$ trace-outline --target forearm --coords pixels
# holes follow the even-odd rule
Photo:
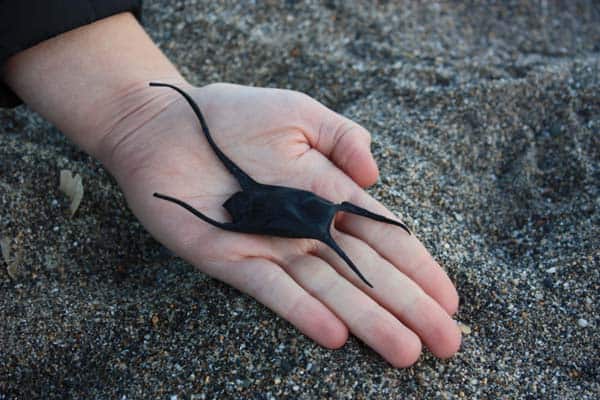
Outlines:
[[[134,17],[129,13],[122,13],[59,35],[13,56],[5,64],[3,74],[6,82],[29,106],[55,125],[85,151],[103,161],[106,151],[119,138],[106,138],[114,132],[116,126],[123,123],[133,114],[142,119],[144,113],[152,114],[165,99],[165,91],[146,91],[147,81],[158,80],[173,82],[184,82],[183,78],[147,35]]]

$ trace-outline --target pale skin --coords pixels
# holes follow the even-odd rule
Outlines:
[[[370,135],[363,127],[328,109],[306,95],[292,91],[222,84],[194,87],[183,78],[149,38],[132,15],[125,12],[60,35],[11,57],[3,68],[4,80],[27,104],[59,128],[82,149],[101,161],[117,180],[133,212],[154,237],[203,272],[245,292],[296,326],[301,332],[326,348],[341,348],[351,332],[395,367],[408,367],[418,359],[425,344],[436,357],[447,358],[458,351],[462,337],[451,315],[457,311],[458,297],[451,280],[414,235],[409,235],[400,228],[341,212],[332,231],[335,239],[375,287],[368,288],[331,249],[313,240],[280,238],[227,232],[200,221],[179,207],[152,197],[156,191],[182,199],[214,219],[227,222],[228,216],[221,204],[240,188],[210,149],[190,108],[174,91],[147,87],[150,80],[175,84],[189,92],[203,110],[212,134],[221,149],[252,177],[263,183],[307,189],[336,203],[346,200],[394,219],[393,214],[363,190],[377,181],[378,171],[370,151]]]

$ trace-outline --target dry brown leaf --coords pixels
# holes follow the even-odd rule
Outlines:
[[[81,175],[77,174],[73,177],[72,171],[68,170],[60,170],[60,190],[71,199],[71,203],[69,208],[71,217],[75,214],[81,202],[83,195],[83,188]]]
[[[20,261],[21,256],[20,252],[14,259],[11,256],[11,240],[7,237],[3,237],[5,238],[0,239],[0,247],[3,259],[6,263],[7,267],[7,272],[11,279],[16,280],[19,274],[18,265]]]
[[[10,259],[10,240],[8,237],[4,237],[0,239],[0,248],[2,256],[6,264],[10,264],[11,260]]]

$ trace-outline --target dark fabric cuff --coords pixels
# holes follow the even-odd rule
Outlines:
[[[65,32],[121,12],[131,11],[140,21],[141,15],[141,0],[0,0],[0,68],[2,68],[6,60],[11,56],[36,44]],[[0,107],[13,107],[21,103],[20,99],[2,82],[0,82]]]

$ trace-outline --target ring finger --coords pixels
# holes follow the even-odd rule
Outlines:
[[[405,367],[413,364],[418,358],[421,352],[421,345],[419,337],[365,293],[344,278],[321,258],[309,255],[300,255],[283,267],[292,277],[296,282],[330,309],[347,325],[351,332],[366,344],[384,357],[388,362],[397,367]]]

